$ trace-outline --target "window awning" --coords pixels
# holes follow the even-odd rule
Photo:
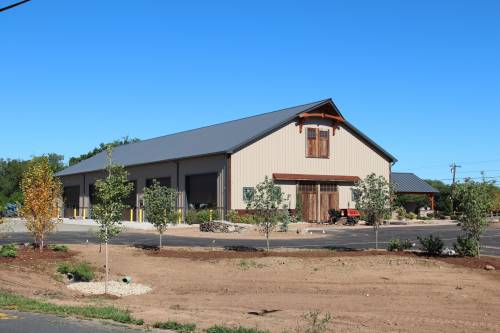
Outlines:
[[[300,174],[278,173],[273,173],[272,175],[274,180],[286,180],[319,181],[328,181],[351,182],[355,182],[361,179],[357,176],[335,175],[328,175],[306,174]]]

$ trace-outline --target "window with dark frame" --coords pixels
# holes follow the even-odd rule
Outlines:
[[[329,138],[330,140],[329,130],[323,130],[315,128],[307,128],[306,150],[306,157],[319,158],[329,158]]]

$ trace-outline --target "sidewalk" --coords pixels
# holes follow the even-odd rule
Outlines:
[[[434,226],[452,226],[457,225],[457,221],[451,220],[427,220],[420,223],[413,220],[400,221],[394,220],[390,220],[385,224],[380,225],[383,228],[400,228],[411,227]],[[354,230],[369,229],[373,229],[373,226],[367,225],[361,225],[359,224],[354,226],[342,225],[316,224],[310,223],[298,223],[291,226],[290,230],[301,229],[307,231],[337,230]]]
[[[139,222],[121,221],[121,225],[126,229],[145,230],[155,230],[155,227],[151,223],[147,222]],[[63,224],[68,225],[74,225],[85,226],[96,227],[99,225],[93,221],[95,220],[89,219],[75,219],[65,218],[61,220],[63,220]],[[174,228],[198,228],[198,225],[178,224],[169,225],[169,229]]]

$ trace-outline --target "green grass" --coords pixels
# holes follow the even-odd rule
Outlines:
[[[78,306],[58,305],[16,295],[8,292],[0,291],[0,308],[5,309],[12,309],[20,311],[43,313],[52,314],[63,316],[72,316],[88,318],[103,319],[111,320],[122,323],[140,325],[144,323],[142,319],[137,319],[133,318],[128,310],[123,310],[113,307],[108,306],[104,307],[86,306]]]
[[[233,328],[229,327],[215,325],[207,329],[207,333],[269,333],[269,331],[258,330],[257,328],[249,328],[243,327],[241,326],[237,328]]]
[[[58,265],[57,272],[64,274],[72,273],[74,277],[75,281],[79,281],[88,282],[94,279],[94,274],[92,268],[89,263],[83,262],[78,264],[74,266],[67,262],[63,262]]]
[[[184,323],[186,324],[179,323],[175,321],[169,321],[165,322],[156,322],[153,326],[154,328],[165,329],[173,330],[180,333],[191,333],[195,331],[196,329],[196,324],[192,323]]]

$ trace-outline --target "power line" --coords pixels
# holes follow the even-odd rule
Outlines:
[[[413,170],[426,169],[443,168],[449,166],[448,164],[442,163],[443,164],[439,164],[425,165],[412,168]],[[500,162],[500,159],[494,159],[494,160],[474,161],[462,161],[456,162],[463,165],[466,164],[478,164],[487,163]]]
[[[476,177],[458,177],[454,180],[461,180],[470,179],[474,180],[491,179],[500,179],[500,175],[498,176],[494,176]],[[445,181],[449,181],[454,179],[452,178],[444,178],[442,179],[436,179],[438,180]]]
[[[32,0],[24,0],[19,2],[18,2],[8,6],[1,8],[0,7],[0,12],[5,11],[20,5],[30,1]]]

